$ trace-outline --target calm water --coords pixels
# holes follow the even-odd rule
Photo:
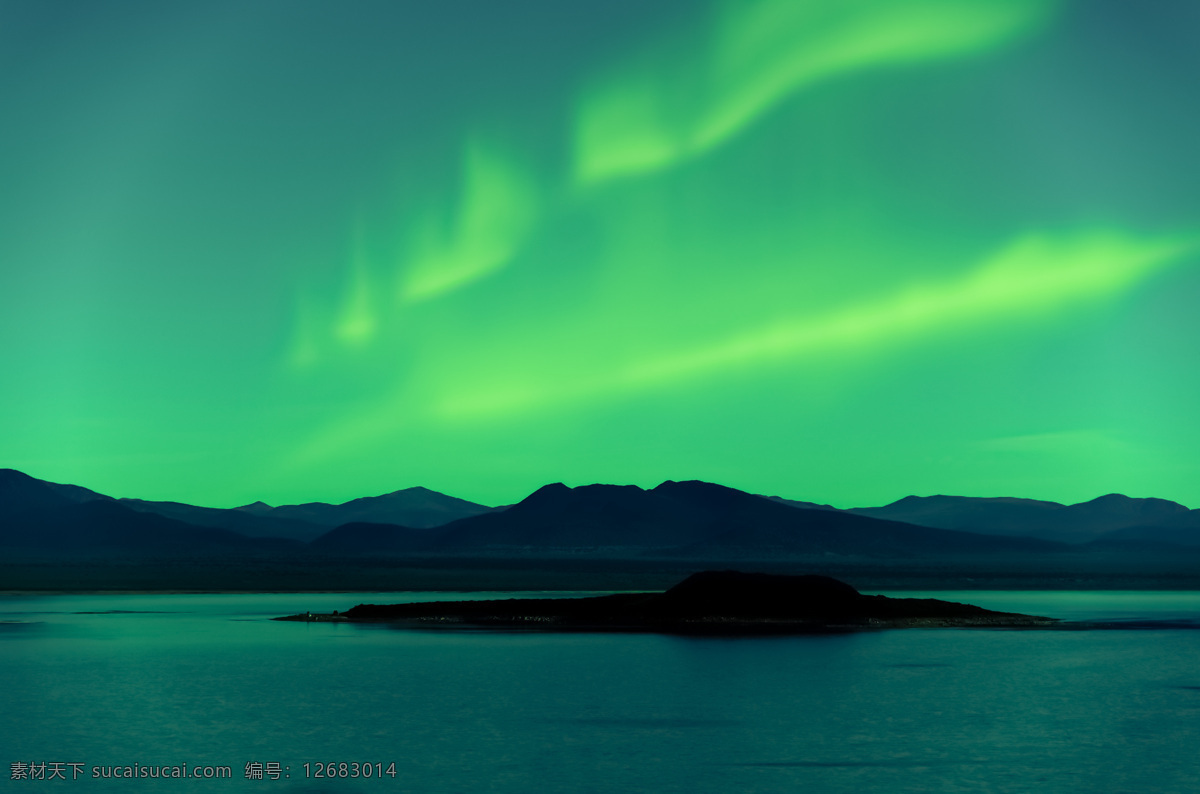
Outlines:
[[[446,594],[0,596],[0,789],[93,791],[644,792],[1172,792],[1195,792],[1200,773],[1200,632],[1184,628],[1071,631],[913,630],[828,636],[727,639],[654,636],[398,630],[377,626],[270,622],[270,616],[345,608],[361,601],[389,602],[446,598]],[[924,594],[995,608],[1076,619],[1199,619],[1200,593],[977,593]],[[95,780],[93,766],[231,766],[232,780]],[[304,762],[395,763],[396,776],[355,780],[305,779]],[[64,781],[11,781],[13,762],[83,763],[83,777]],[[246,780],[246,764],[278,762],[291,778]]]

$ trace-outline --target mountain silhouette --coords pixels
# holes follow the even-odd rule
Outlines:
[[[358,554],[373,553],[394,554],[424,551],[430,548],[434,539],[431,530],[413,528],[390,524],[355,522],[342,525],[322,535],[309,545],[312,550],[330,554]]]
[[[233,509],[210,508],[169,501],[152,501],[125,498],[118,500],[121,505],[138,512],[155,514],[199,526],[228,530],[251,537],[265,537],[282,538],[303,542],[311,541],[325,533],[328,527],[316,523],[276,516],[270,513],[254,513],[237,508]]]
[[[9,480],[41,483],[44,487],[43,493],[50,492],[68,502],[83,504],[94,501],[113,502],[138,513],[157,515],[202,528],[227,530],[251,538],[278,538],[307,543],[320,537],[336,526],[361,522],[397,524],[419,528],[438,526],[459,518],[489,512],[492,508],[452,497],[421,487],[409,488],[380,496],[360,498],[338,505],[319,503],[273,507],[261,502],[230,509],[204,507],[173,501],[152,501],[133,498],[118,499],[78,486],[39,480],[7,468]]]
[[[907,497],[884,507],[841,510],[815,503],[760,496],[702,481],[667,481],[651,489],[630,485],[545,485],[511,507],[490,508],[418,487],[332,505],[318,502],[275,507],[259,502],[228,510],[177,503],[113,498],[81,487],[42,481],[10,468],[0,470],[0,548],[62,554],[107,551],[231,554],[265,548],[311,559],[341,555],[510,557],[541,558],[765,560],[821,555],[850,559],[917,559],[948,555],[1055,554],[1071,548],[1104,550],[1157,549],[1200,546],[1200,512],[1163,499],[1136,499],[1114,493],[1075,505],[1015,498]]]
[[[712,557],[826,553],[880,556],[931,553],[979,553],[991,551],[1047,551],[1057,548],[1056,544],[1021,538],[1006,538],[936,529],[831,510],[798,508],[723,486],[698,481],[666,482],[648,491],[632,485],[592,485],[570,488],[560,483],[545,486],[507,510],[464,519],[446,525],[431,538],[430,548],[514,553],[582,551]]]
[[[1072,543],[1086,543],[1127,527],[1144,527],[1177,522],[1190,512],[1185,506],[1162,499],[1138,499],[1110,493],[1087,502],[1069,505],[1053,502],[1014,498],[983,498],[939,495],[927,497],[909,496],[882,507],[850,509],[854,514],[913,523],[931,527],[1009,536],[1027,536]]]
[[[101,497],[87,501],[78,501],[82,491],[47,483],[11,469],[0,470],[0,545],[7,549],[49,552],[64,555],[99,551],[137,553],[184,551],[190,554],[235,553],[241,550],[278,547],[277,543],[264,544],[227,530],[204,528],[155,514],[137,512],[109,498]]]
[[[1177,546],[1200,547],[1200,510],[1191,510],[1183,513],[1173,512],[1167,517],[1158,519],[1153,523],[1139,523],[1109,532],[1095,540],[1090,545],[1100,547],[1144,548],[1148,546]]]
[[[328,528],[356,522],[395,524],[419,529],[440,526],[461,518],[487,513],[497,509],[447,495],[422,487],[412,487],[377,496],[359,498],[340,504],[331,504],[319,502],[273,507],[259,502],[234,509],[240,513],[299,522]]]
[[[768,500],[791,506],[809,509],[816,509],[834,511],[838,509],[830,505],[798,500],[787,499],[776,495],[762,497]]]

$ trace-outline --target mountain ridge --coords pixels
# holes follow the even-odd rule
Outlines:
[[[106,540],[164,546],[163,538],[193,537],[204,546],[227,546],[244,541],[286,541],[307,552],[328,554],[601,553],[659,554],[674,557],[821,554],[914,555],[943,553],[953,548],[964,553],[1035,553],[1059,550],[1064,543],[1077,547],[1200,546],[1200,513],[1168,500],[1108,494],[1073,505],[1014,497],[907,496],[882,507],[840,509],[821,504],[753,494],[701,480],[667,480],[652,488],[598,483],[571,488],[560,482],[543,485],[512,506],[492,508],[417,486],[335,505],[319,502],[273,507],[261,501],[229,509],[111,497],[76,485],[46,482],[12,469],[0,469],[0,543],[29,547],[31,540],[20,537],[20,527],[58,528],[49,534],[62,542],[87,543],[87,536],[66,532],[67,525],[93,525]],[[142,530],[121,535],[122,523]]]
[[[1136,498],[1118,494],[1108,494],[1083,502],[1071,504],[1011,497],[965,497],[940,494],[926,497],[908,496],[884,506],[869,508],[849,508],[848,513],[912,522],[925,526],[1008,536],[1032,536],[1069,543],[1086,543],[1099,541],[1110,533],[1136,527],[1184,524],[1200,528],[1200,511],[1192,511],[1177,502],[1155,498]],[[1193,542],[1200,543],[1200,536]]]

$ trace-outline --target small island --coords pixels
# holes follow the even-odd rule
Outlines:
[[[892,628],[945,627],[1029,628],[1054,626],[1057,619],[992,611],[975,606],[932,599],[914,599],[864,595],[848,584],[826,576],[707,571],[693,575],[663,593],[628,593],[583,598],[452,601],[384,605],[360,604],[339,615],[300,614],[274,619],[288,621],[398,622],[415,626],[445,626],[573,631],[634,631],[717,634],[806,633]]]

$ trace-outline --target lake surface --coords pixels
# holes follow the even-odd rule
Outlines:
[[[1194,792],[1200,775],[1200,630],[1200,593],[901,592],[1074,620],[1175,621],[1172,627],[1089,630],[903,630],[819,636],[738,638],[395,629],[378,625],[271,622],[272,616],[347,608],[357,603],[450,599],[449,594],[0,595],[0,788],[15,790],[129,791],[602,792]],[[94,779],[93,767],[178,766],[230,766],[232,779]],[[12,763],[61,763],[66,781],[11,780]],[[305,778],[329,762],[371,764],[371,778]],[[246,778],[246,766],[279,764],[280,780]]]

